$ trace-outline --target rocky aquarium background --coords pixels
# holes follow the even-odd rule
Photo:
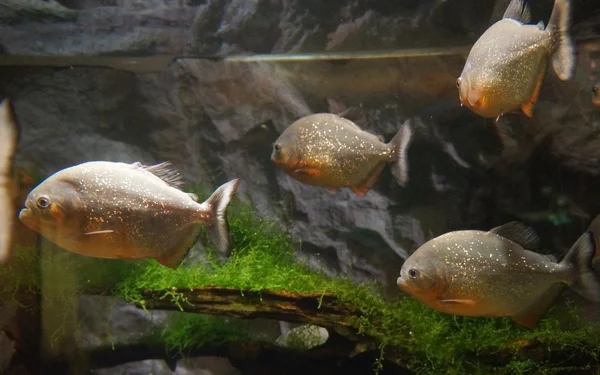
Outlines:
[[[560,258],[600,210],[600,109],[591,104],[591,87],[600,76],[600,9],[594,0],[574,1],[572,34],[579,44],[576,78],[562,83],[549,71],[533,119],[514,114],[504,116],[499,123],[510,131],[499,134],[491,123],[460,107],[455,82],[464,64],[465,54],[383,59],[285,62],[227,62],[218,58],[233,55],[375,51],[414,48],[443,48],[469,45],[504,12],[508,1],[422,0],[347,0],[325,1],[299,0],[61,0],[1,0],[0,9],[0,96],[12,97],[22,127],[17,166],[37,169],[43,177],[65,167],[90,160],[154,163],[169,160],[181,170],[188,182],[211,189],[230,179],[240,177],[239,199],[253,202],[263,217],[275,219],[300,242],[299,257],[308,257],[311,265],[333,276],[348,275],[357,280],[377,280],[396,296],[395,280],[404,259],[427,240],[448,231],[469,228],[487,229],[511,220],[521,220],[534,227],[542,237],[544,248]],[[310,113],[328,111],[327,98],[364,109],[366,120],[362,127],[389,140],[407,118],[416,121],[416,135],[409,151],[410,181],[405,189],[397,185],[387,167],[375,187],[363,198],[344,190],[334,194],[320,188],[304,185],[284,175],[270,162],[271,144],[290,123]],[[84,297],[79,307],[103,316],[120,312],[117,331],[135,332],[140,322],[127,323],[127,307],[104,306]],[[548,0],[530,1],[534,20],[547,22],[553,2]],[[168,63],[172,56],[199,56],[212,58],[184,58]],[[58,68],[48,56],[65,58]],[[90,322],[89,337],[97,334]],[[137,63],[124,62],[133,57]]]

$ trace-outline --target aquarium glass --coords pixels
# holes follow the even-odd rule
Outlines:
[[[0,0],[0,375],[235,374],[596,374],[600,372],[600,157],[600,1],[591,0]]]

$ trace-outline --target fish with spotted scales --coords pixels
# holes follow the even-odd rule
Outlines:
[[[521,110],[527,117],[532,117],[544,78],[550,63],[560,80],[566,81],[572,77],[575,63],[574,46],[569,34],[570,12],[570,0],[556,0],[547,27],[541,21],[536,25],[530,25],[531,15],[528,5],[522,0],[511,0],[502,18],[487,29],[471,48],[463,69],[456,82],[461,103],[475,113],[483,117],[497,119],[504,114]]]
[[[274,142],[271,160],[288,175],[297,180],[306,184],[323,187],[333,192],[346,187],[359,196],[364,196],[374,185],[386,164],[391,164],[392,173],[401,186],[405,186],[408,180],[407,150],[412,136],[410,120],[406,121],[389,143],[384,143],[382,138],[363,130],[350,119],[331,113],[317,113],[299,119],[290,125]]]
[[[183,181],[176,169],[168,162],[147,166],[137,162],[132,164],[101,161],[93,161],[66,168],[51,175],[30,192],[26,199],[25,206],[19,213],[19,218],[25,225],[64,249],[82,255],[101,258],[126,259],[152,258],[168,268],[177,268],[196,241],[201,231],[201,225],[205,226],[210,239],[227,257],[231,251],[231,242],[226,214],[230,202],[238,187],[239,180],[235,179],[222,185],[203,203],[199,203],[196,195],[182,192]]]
[[[417,249],[403,264],[397,284],[401,290],[433,308],[444,313],[467,316],[492,317],[510,317],[515,323],[532,329],[546,313],[566,287],[570,287],[585,298],[594,302],[600,302],[600,284],[591,268],[595,252],[595,243],[591,232],[587,231],[579,238],[560,263],[553,257],[530,251],[539,247],[539,239],[532,229],[519,222],[511,222],[488,231],[470,230],[453,231],[430,240]]]

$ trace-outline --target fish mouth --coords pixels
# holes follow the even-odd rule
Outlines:
[[[483,93],[479,90],[475,90],[473,89],[469,91],[468,95],[467,100],[471,107],[478,108],[482,107],[484,103],[484,97]]]
[[[31,212],[31,210],[26,207],[25,207],[21,209],[18,216],[20,220],[21,220],[30,216]]]
[[[404,281],[401,276],[399,277],[398,277],[396,282],[398,286],[402,289],[405,283],[404,282]]]
[[[26,207],[20,210],[18,217],[21,222],[27,227],[31,229],[35,230],[36,227],[33,219],[34,217],[31,210]]]
[[[281,160],[277,158],[274,155],[273,157],[272,155],[271,160],[276,166],[282,167],[285,166],[285,163]]]

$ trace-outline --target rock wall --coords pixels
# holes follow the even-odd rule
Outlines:
[[[375,60],[284,62],[231,62],[200,59],[178,59],[165,70],[137,72],[98,67],[4,67],[0,72],[0,95],[13,97],[24,130],[17,161],[37,164],[45,175],[86,160],[142,161],[148,163],[171,160],[190,182],[204,184],[208,190],[233,177],[242,178],[241,199],[251,200],[265,217],[276,218],[302,242],[302,252],[331,275],[348,274],[358,279],[374,279],[390,285],[391,291],[402,259],[426,240],[447,230],[469,227],[486,228],[521,213],[541,210],[556,193],[565,193],[572,212],[586,220],[600,210],[592,187],[598,172],[594,132],[600,121],[597,108],[591,104],[588,86],[595,73],[596,44],[582,41],[576,78],[562,83],[549,73],[533,120],[514,114],[501,119],[514,133],[499,135],[491,122],[460,108],[454,83],[464,64],[464,55],[438,56]],[[394,2],[376,1],[309,2],[264,0],[250,1],[134,1],[130,0],[10,1],[0,4],[0,43],[5,57],[38,56],[42,64],[45,55],[109,55],[113,56],[268,53],[380,50],[394,48],[448,46],[472,42],[506,6],[506,1],[470,4],[459,1]],[[410,149],[410,184],[405,190],[396,185],[387,168],[376,186],[364,199],[344,191],[335,194],[294,181],[277,170],[269,159],[272,141],[294,120],[313,112],[326,111],[328,98],[363,108],[367,120],[363,127],[390,140],[404,120],[415,119],[418,133]],[[572,33],[580,40],[596,35],[599,15],[585,11],[588,3],[575,1]],[[548,17],[552,4],[532,4],[534,18]],[[554,177],[556,170],[587,181],[583,184]],[[540,190],[553,190],[545,200]]]
[[[592,1],[574,1],[572,34],[577,38],[579,52],[576,78],[560,83],[552,71],[548,74],[533,118],[508,114],[501,119],[502,133],[487,121],[460,107],[454,83],[464,64],[464,55],[425,56],[402,59],[286,62],[227,62],[218,58],[233,54],[270,53],[310,53],[455,46],[471,44],[503,12],[508,1],[425,0],[342,0],[328,1],[284,0],[5,0],[0,3],[0,95],[13,98],[23,130],[17,162],[21,165],[35,164],[46,175],[73,164],[91,160],[158,162],[170,159],[190,182],[211,189],[231,178],[241,177],[240,198],[253,203],[264,217],[275,218],[300,241],[299,256],[308,257],[310,264],[333,276],[349,275],[357,280],[376,280],[396,295],[395,280],[404,258],[427,240],[450,230],[491,227],[516,218],[534,226],[542,235],[545,247],[561,257],[599,210],[600,109],[591,104],[591,83],[597,78],[600,46],[589,39],[600,37],[600,15]],[[389,140],[407,118],[415,121],[415,138],[409,149],[410,183],[405,189],[398,186],[386,167],[376,186],[363,198],[346,191],[335,193],[302,184],[279,172],[269,160],[272,142],[293,121],[312,112],[328,111],[327,98],[363,108],[366,120],[362,127]],[[121,70],[98,66],[79,67],[75,57],[70,68],[7,66],[8,58],[36,57],[38,66],[49,56],[171,56],[213,56],[209,59],[178,59],[164,69],[160,66]],[[533,19],[547,21],[552,1],[532,3]],[[558,225],[556,215],[564,215],[571,221]]]

